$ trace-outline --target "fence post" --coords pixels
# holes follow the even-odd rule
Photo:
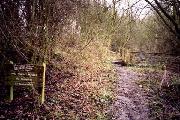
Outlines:
[[[13,99],[13,85],[11,85],[10,88],[10,101],[14,100]]]
[[[129,53],[127,48],[126,50],[126,62],[128,65],[129,61]]]
[[[47,64],[43,63],[43,73],[42,84],[41,97],[41,104],[43,104],[45,100],[45,75],[46,69],[46,65]]]
[[[126,63],[126,49],[124,47],[124,60]]]
[[[124,58],[125,54],[124,51],[125,53],[124,48],[122,48],[122,58],[124,61],[125,57]]]

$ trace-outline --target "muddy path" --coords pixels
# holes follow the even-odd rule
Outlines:
[[[148,106],[148,98],[146,97],[146,93],[147,92],[143,91],[142,86],[139,86],[136,82],[144,77],[144,75],[140,73],[136,72],[131,69],[127,67],[121,67],[116,65],[117,72],[118,76],[118,79],[116,89],[116,99],[112,107],[113,115],[113,120],[149,120],[148,116],[149,111]]]

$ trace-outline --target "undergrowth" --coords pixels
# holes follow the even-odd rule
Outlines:
[[[110,119],[107,112],[108,107],[112,104],[114,97],[113,92],[116,74],[112,65],[111,62],[114,58],[111,52],[109,51],[99,43],[95,43],[91,46],[90,46],[79,54],[75,54],[76,51],[63,53],[58,51],[55,56],[53,60],[47,66],[46,76],[45,99],[45,103],[41,106],[38,101],[39,95],[35,93],[32,89],[27,90],[26,88],[15,88],[15,93],[23,93],[21,94],[15,94],[15,99],[11,102],[8,101],[1,98],[0,106],[0,118],[5,119],[46,119],[69,120],[103,120]]]
[[[135,70],[143,75],[144,75],[144,79],[138,81],[137,84],[142,86],[143,90],[145,90],[147,94],[149,102],[149,104],[150,114],[149,112],[150,119],[155,120],[179,120],[180,118],[180,98],[179,94],[180,90],[179,84],[173,84],[169,86],[161,87],[160,84],[163,75],[163,71],[159,69],[145,68],[140,68]],[[178,77],[171,77],[176,79],[172,79],[172,81],[176,80],[177,78]],[[171,74],[173,75],[171,76],[177,76],[175,75]]]

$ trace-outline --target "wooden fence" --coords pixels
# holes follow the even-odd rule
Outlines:
[[[130,64],[132,59],[132,57],[131,53],[129,49],[122,48],[119,50],[121,59],[127,63],[128,64]]]
[[[163,64],[165,65],[173,63],[177,63],[175,64],[180,63],[180,56],[175,56],[177,57],[170,55],[172,54],[158,53],[148,53],[140,51],[135,51],[137,52],[131,51],[128,49],[123,48],[119,50],[120,56],[120,58],[128,64],[138,65],[139,64],[143,64],[155,66],[158,65]]]

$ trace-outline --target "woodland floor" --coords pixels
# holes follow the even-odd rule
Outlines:
[[[118,77],[116,89],[116,98],[114,103],[111,108],[112,116],[112,120],[179,120],[180,118],[179,99],[179,95],[177,90],[168,88],[168,90],[161,90],[160,92],[159,85],[159,84],[162,78],[163,72],[164,71],[153,69],[155,68],[149,68],[127,67],[123,67],[116,65],[117,73],[118,73]]]
[[[78,79],[67,76],[63,76],[66,74],[64,73],[61,75],[59,71],[51,70],[47,70],[52,73],[46,77],[50,80],[46,84],[46,96],[47,98],[44,105],[39,106],[38,100],[31,96],[37,96],[32,92],[27,93],[20,90],[21,92],[16,93],[16,98],[12,102],[4,101],[0,96],[0,119],[15,119],[19,120],[24,119],[30,120],[37,119],[61,120],[180,120],[180,86],[172,86],[163,89],[159,89],[159,85],[161,81],[163,75],[163,71],[157,68],[147,67],[124,67],[116,65],[116,70],[118,77],[114,88],[115,94],[115,99],[113,98],[112,100],[107,97],[101,97],[101,99],[91,96],[88,99],[87,94],[85,87],[89,85],[77,87]],[[97,116],[97,111],[103,111],[107,107],[107,111],[102,118]],[[180,77],[176,75],[176,79],[180,80]],[[4,92],[0,92],[1,97]],[[108,99],[107,101],[103,102],[104,99]],[[110,75],[113,73],[109,73],[109,77]],[[93,112],[87,112],[90,111],[95,111]],[[104,75],[108,75],[107,73]]]

